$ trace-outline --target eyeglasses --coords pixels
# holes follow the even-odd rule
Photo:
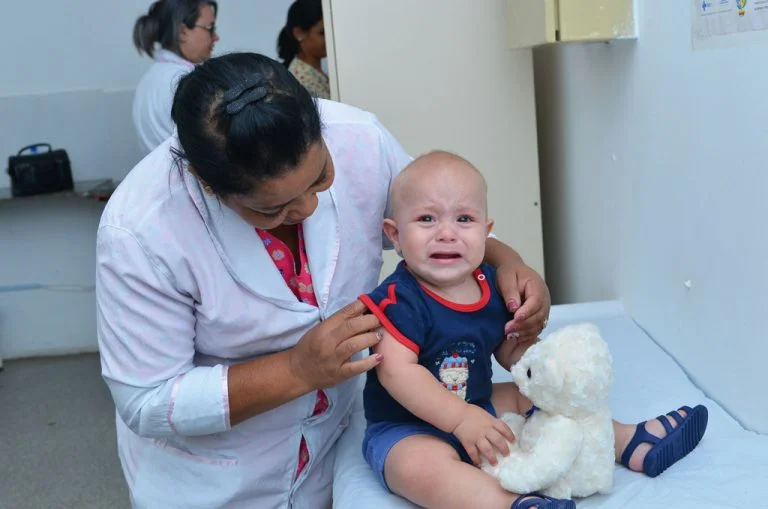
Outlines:
[[[210,36],[214,37],[216,33],[216,27],[215,23],[208,26],[196,25],[193,26],[196,28],[201,28],[209,32]]]

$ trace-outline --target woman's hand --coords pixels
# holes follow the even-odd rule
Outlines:
[[[497,465],[497,452],[504,456],[509,454],[508,442],[515,442],[515,436],[506,423],[490,414],[485,410],[473,404],[468,404],[462,419],[452,433],[457,437],[475,465],[480,465],[482,458],[486,458],[491,465]]]
[[[376,367],[384,357],[378,354],[355,361],[350,360],[352,356],[377,344],[382,336],[374,331],[380,326],[378,318],[371,314],[362,315],[367,308],[361,301],[355,301],[337,312],[328,319],[315,326],[303,336],[296,346],[289,351],[289,359],[291,370],[296,377],[302,380],[313,389],[321,389],[333,386],[347,379]]]
[[[520,261],[519,263],[505,263],[497,267],[497,286],[507,305],[508,310],[514,313],[514,319],[508,322],[505,327],[505,335],[515,337],[519,342],[534,341],[546,326],[548,320],[551,304],[551,298],[547,285],[538,273]]]

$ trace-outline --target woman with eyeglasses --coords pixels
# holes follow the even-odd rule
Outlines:
[[[171,117],[171,109],[174,93],[179,79],[199,64],[211,57],[214,46],[219,39],[215,24],[218,7],[215,0],[157,0],[150,7],[148,13],[138,18],[134,26],[133,41],[138,51],[154,59],[154,63],[139,82],[133,102],[133,119],[142,146],[148,154],[171,135],[174,127]]]

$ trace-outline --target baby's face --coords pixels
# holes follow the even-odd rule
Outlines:
[[[423,170],[408,176],[407,184],[398,193],[394,219],[396,230],[394,238],[395,245],[412,271],[427,282],[438,287],[459,283],[469,276],[481,263],[484,257],[486,240],[491,224],[487,218],[485,185],[481,177],[473,169],[457,166],[432,170]]]

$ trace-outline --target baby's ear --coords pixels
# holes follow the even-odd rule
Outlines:
[[[393,219],[386,218],[383,222],[383,229],[385,234],[389,239],[392,243],[396,251],[400,254],[400,246],[399,242],[397,225]]]
[[[492,219],[488,219],[487,222],[487,227],[486,235],[490,235],[491,231],[492,232],[494,224],[494,222]]]

